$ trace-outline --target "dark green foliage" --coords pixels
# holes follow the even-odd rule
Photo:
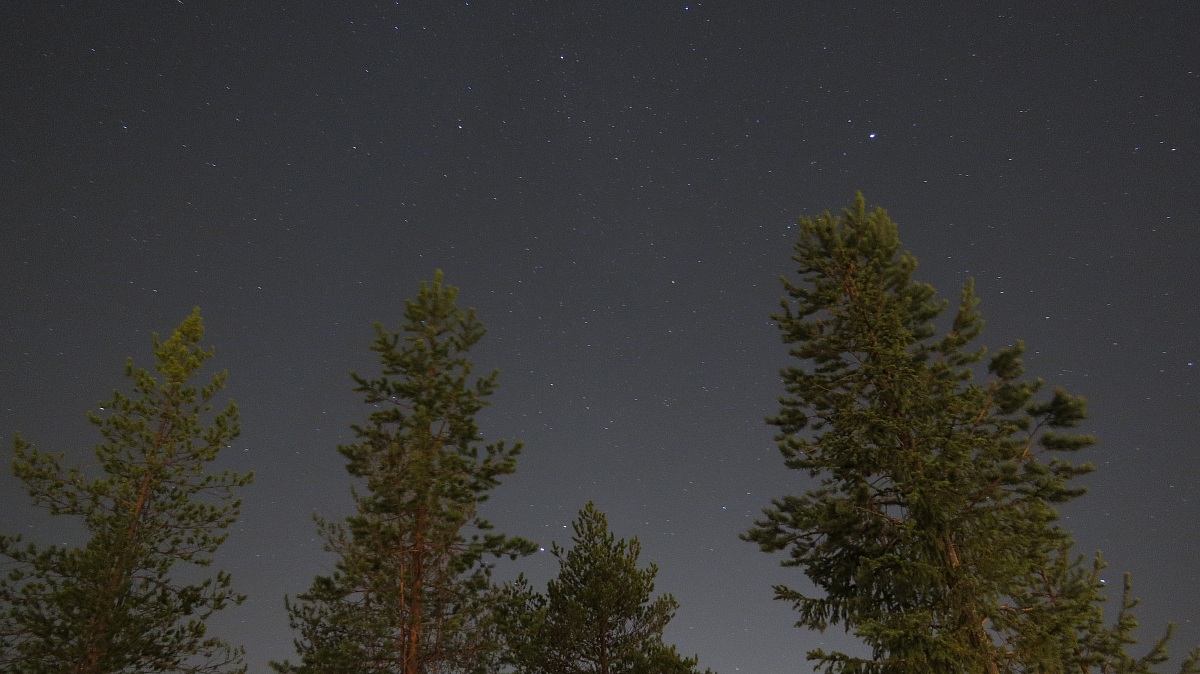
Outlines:
[[[800,626],[820,629],[841,624],[873,650],[870,660],[816,650],[809,655],[826,672],[1017,672],[1144,671],[1127,656],[1129,601],[1114,629],[1103,626],[1099,575],[1071,553],[1072,539],[1059,525],[1055,507],[1084,493],[1071,480],[1093,469],[1062,458],[1095,442],[1071,431],[1086,415],[1084,401],[1058,388],[1039,402],[1040,381],[1023,380],[1020,342],[986,358],[986,350],[968,348],[983,329],[971,281],[965,285],[950,329],[940,336],[934,323],[946,306],[931,286],[912,280],[917,260],[902,250],[896,227],[881,208],[869,212],[861,195],[839,216],[804,217],[792,259],[798,264],[799,282],[784,281],[787,294],[775,318],[797,364],[781,370],[786,391],[778,417],[771,418],[786,465],[820,481],[803,495],[777,499],[745,537],[768,552],[787,551],[783,565],[801,567],[823,595],[811,597],[781,585],[775,596],[796,606]]]
[[[533,591],[523,576],[507,588],[501,604],[504,608],[503,634],[508,645],[508,662],[523,674],[694,674],[697,659],[683,657],[662,641],[662,633],[679,605],[669,593],[652,599],[657,566],[638,569],[639,541],[618,540],[609,532],[605,516],[589,502],[573,525],[573,547],[567,552],[554,543],[552,552],[561,562],[558,576],[548,582],[546,596]]]
[[[402,333],[391,333],[378,326],[372,350],[379,354],[383,373],[373,380],[354,375],[356,389],[372,409],[367,425],[353,427],[358,442],[338,448],[363,490],[353,489],[357,512],[341,524],[318,520],[328,550],[338,557],[335,573],[317,577],[309,591],[287,605],[301,663],[273,663],[276,672],[417,673],[487,671],[497,651],[487,598],[491,590],[491,556],[520,556],[534,551],[531,542],[496,534],[476,510],[503,476],[513,473],[520,445],[483,444],[474,418],[498,384],[496,372],[474,380],[467,352],[486,332],[472,311],[456,308],[457,288],[443,284],[440,271],[431,283],[422,283],[416,301],[407,301]]]
[[[232,403],[214,415],[212,401],[227,379],[225,373],[216,374],[208,385],[198,388],[189,385],[213,351],[200,348],[204,326],[196,309],[164,343],[154,336],[155,368],[161,378],[127,363],[126,373],[133,383],[133,396],[117,393],[89,418],[105,439],[95,450],[102,476],[93,478],[80,469],[62,467],[63,456],[40,452],[18,436],[15,440],[14,474],[26,483],[34,504],[53,515],[79,518],[89,537],[82,547],[42,547],[13,536],[0,536],[0,553],[10,561],[8,574],[0,580],[0,668],[13,673],[243,672],[241,651],[207,635],[205,621],[215,612],[244,599],[231,590],[229,574],[221,571],[190,584],[178,577],[197,577],[195,567],[207,567],[240,510],[232,490],[249,483],[252,476],[209,472],[207,467],[239,433],[237,411]]]

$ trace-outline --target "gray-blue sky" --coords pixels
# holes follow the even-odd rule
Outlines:
[[[243,415],[244,434],[227,457],[229,465],[259,472],[221,561],[252,598],[218,623],[229,636],[246,642],[253,668],[291,653],[282,595],[301,591],[327,565],[307,514],[345,511],[348,482],[334,447],[366,413],[350,391],[349,370],[371,371],[371,323],[398,326],[402,302],[438,267],[491,329],[476,361],[502,371],[502,387],[482,421],[485,435],[527,442],[517,475],[497,490],[489,511],[500,529],[564,543],[576,510],[594,499],[619,535],[641,537],[645,558],[660,565],[659,585],[683,604],[669,637],[721,673],[805,671],[804,650],[840,637],[795,631],[788,608],[770,601],[772,582],[804,582],[737,537],[770,499],[808,484],[784,470],[762,418],[773,411],[784,353],[771,322],[798,214],[843,207],[858,189],[893,214],[926,279],[952,299],[966,276],[976,277],[991,345],[1026,339],[1031,373],[1089,397],[1099,439],[1092,493],[1065,513],[1084,550],[1103,548],[1115,578],[1132,569],[1148,631],[1178,621],[1177,653],[1200,641],[1196,484],[1200,476],[1192,427],[1200,406],[1194,245],[1200,161],[1200,16],[1191,2],[1136,3],[1100,10],[1086,3],[1014,3],[985,8],[956,3],[897,9],[886,3],[701,2],[627,3],[359,2],[332,3],[24,3],[0,25],[0,282],[0,429],[85,459],[93,439],[82,414],[118,384],[125,356],[147,360],[150,331],[167,332],[199,304]],[[7,522],[41,532],[10,475],[0,478]],[[554,566],[544,555],[506,568],[544,577]]]

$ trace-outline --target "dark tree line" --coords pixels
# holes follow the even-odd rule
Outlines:
[[[475,376],[468,352],[486,332],[472,311],[456,306],[457,289],[443,283],[440,272],[406,304],[402,329],[391,333],[379,325],[372,348],[379,356],[379,376],[352,375],[356,390],[371,410],[366,423],[353,428],[357,441],[339,448],[353,482],[354,514],[341,521],[316,520],[328,550],[338,557],[334,573],[315,577],[309,592],[286,600],[299,661],[271,664],[277,672],[336,674],[532,671],[617,673],[694,671],[695,659],[681,657],[661,639],[677,604],[670,595],[652,597],[655,567],[638,568],[638,541],[615,540],[602,515],[591,504],[581,512],[574,549],[552,548],[564,562],[546,600],[523,581],[501,588],[491,581],[495,560],[532,554],[534,543],[497,533],[478,510],[503,477],[514,472],[521,445],[483,442],[475,418],[497,386],[497,373]],[[118,392],[90,418],[105,439],[95,450],[99,478],[61,465],[65,457],[38,451],[17,435],[13,466],[37,507],[83,521],[89,539],[79,547],[40,547],[17,536],[0,536],[7,575],[0,579],[0,669],[21,674],[85,674],[151,672],[244,673],[243,650],[208,634],[206,621],[214,612],[243,601],[224,570],[191,585],[177,582],[191,567],[206,568],[240,512],[234,491],[250,482],[250,476],[210,470],[210,465],[239,433],[234,404],[214,413],[212,402],[227,380],[223,371],[200,389],[191,384],[213,351],[202,347],[203,325],[197,310],[164,342],[153,339],[159,377],[128,365],[134,396]],[[599,622],[579,622],[584,610],[604,613]]]
[[[861,195],[841,214],[802,219],[792,258],[799,269],[774,317],[795,361],[781,371],[786,390],[773,423],[785,464],[820,480],[817,488],[775,500],[745,538],[802,570],[821,592],[813,597],[780,585],[775,596],[796,606],[801,628],[845,627],[871,649],[870,658],[817,650],[808,654],[818,670],[834,674],[1088,672],[1148,673],[1165,660],[1170,630],[1139,657],[1129,654],[1137,624],[1128,576],[1115,623],[1104,622],[1100,556],[1085,560],[1055,510],[1084,492],[1073,480],[1093,467],[1066,459],[1095,442],[1074,430],[1087,415],[1083,399],[1023,377],[1020,344],[990,354],[974,344],[983,327],[970,281],[943,331],[938,322],[947,305],[929,285],[912,280],[917,261],[902,248],[896,226],[882,209],[868,210]],[[287,604],[298,660],[271,664],[281,674],[431,674],[513,672],[532,674],[693,674],[699,664],[662,640],[678,604],[670,594],[654,594],[655,565],[641,566],[638,540],[617,538],[593,503],[580,510],[570,549],[551,544],[560,572],[540,593],[525,578],[499,585],[492,580],[495,563],[533,553],[534,543],[497,532],[479,513],[490,492],[515,470],[521,445],[484,441],[475,419],[498,386],[498,373],[476,374],[468,352],[486,334],[474,311],[457,307],[457,290],[437,274],[407,303],[398,332],[375,326],[379,375],[351,377],[370,413],[343,454],[356,510],[341,522],[317,518],[316,525],[337,565]],[[244,673],[242,649],[208,633],[206,622],[215,612],[242,602],[226,571],[205,571],[240,511],[236,493],[252,476],[213,470],[211,464],[238,434],[237,409],[213,407],[226,378],[222,371],[199,388],[192,383],[211,356],[197,309],[164,341],[153,338],[156,375],[127,364],[131,394],[118,392],[90,418],[101,434],[93,476],[15,437],[13,467],[36,507],[83,522],[88,539],[79,546],[47,546],[0,534],[0,670],[21,673]],[[1183,662],[1184,674],[1200,673],[1199,649]]]

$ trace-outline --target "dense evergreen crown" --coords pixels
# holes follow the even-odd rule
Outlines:
[[[679,606],[670,594],[652,597],[657,567],[638,568],[639,541],[618,539],[609,531],[605,515],[589,502],[573,525],[573,547],[567,551],[553,543],[552,554],[560,560],[559,575],[548,582],[546,595],[534,592],[523,576],[506,590],[504,633],[509,650],[509,662],[523,674],[693,674],[697,659],[683,657],[663,642],[663,631]]]
[[[158,377],[128,362],[125,373],[133,382],[133,396],[118,392],[89,418],[105,439],[94,451],[102,474],[92,479],[80,468],[62,468],[63,456],[40,452],[18,436],[15,441],[14,472],[27,486],[34,503],[53,515],[79,518],[89,538],[81,547],[24,545],[18,536],[0,536],[0,555],[10,560],[11,571],[0,582],[0,667],[6,672],[29,674],[90,674],[172,672],[242,672],[241,651],[207,635],[205,621],[216,611],[244,600],[231,589],[229,575],[221,571],[194,583],[181,583],[178,577],[196,578],[194,567],[206,567],[240,511],[233,490],[250,482],[250,476],[207,470],[218,455],[238,434],[238,414],[232,403],[213,415],[212,400],[225,383],[226,373],[215,374],[208,385],[198,388],[189,385],[213,351],[200,348],[204,330],[198,309],[164,342],[153,336]]]
[[[1134,625],[1128,591],[1116,627],[1105,628],[1100,607],[1099,557],[1088,569],[1071,553],[1072,537],[1058,525],[1055,507],[1084,493],[1070,481],[1093,468],[1088,464],[1074,465],[1061,457],[1093,444],[1093,438],[1069,431],[1085,418],[1085,401],[1060,389],[1038,402],[1041,382],[1022,379],[1021,342],[986,357],[985,350],[969,348],[983,328],[971,282],[967,281],[948,331],[940,335],[935,322],[946,306],[931,286],[912,280],[917,260],[902,250],[897,228],[882,209],[868,211],[861,195],[841,214],[802,219],[792,258],[798,266],[799,281],[783,280],[787,294],[774,317],[797,363],[781,370],[786,392],[773,423],[786,464],[820,481],[803,495],[777,499],[745,537],[768,552],[787,551],[785,565],[801,567],[823,595],[811,597],[781,585],[776,597],[793,603],[800,616],[798,625],[819,629],[841,624],[871,648],[870,659],[816,650],[809,654],[824,672],[922,673],[1142,671],[1165,657],[1162,641],[1141,661],[1124,654]]]
[[[402,332],[392,334],[379,325],[372,350],[378,353],[383,371],[376,379],[353,375],[357,390],[371,409],[367,425],[352,427],[358,442],[338,448],[361,488],[353,491],[357,511],[343,523],[319,522],[327,547],[338,559],[334,574],[317,577],[309,591],[287,605],[293,628],[298,629],[299,664],[275,663],[279,672],[421,674],[486,671],[497,650],[485,597],[490,590],[491,556],[529,554],[532,543],[492,533],[490,524],[478,515],[478,507],[503,476],[514,472],[519,445],[483,444],[474,418],[497,386],[497,373],[474,379],[467,352],[486,332],[472,311],[456,307],[457,288],[443,284],[440,271],[431,283],[422,283],[416,299],[407,302]]]

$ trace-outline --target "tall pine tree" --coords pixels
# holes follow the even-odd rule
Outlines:
[[[402,333],[392,333],[377,325],[373,350],[379,354],[383,373],[372,379],[353,375],[357,390],[372,410],[366,425],[352,427],[358,442],[339,447],[349,471],[363,489],[352,490],[357,512],[343,523],[318,520],[328,550],[337,556],[336,570],[330,575],[317,577],[309,591],[288,604],[300,663],[272,663],[277,672],[423,674],[488,671],[497,653],[490,605],[492,557],[526,555],[534,550],[532,543],[495,533],[477,511],[502,476],[513,473],[520,445],[484,444],[474,418],[497,386],[497,372],[476,379],[467,354],[486,332],[473,311],[456,308],[457,289],[444,283],[440,270],[431,283],[422,282],[416,299],[406,303]]]
[[[233,490],[250,482],[251,476],[208,470],[220,451],[238,435],[238,415],[233,403],[213,414],[213,399],[225,385],[226,373],[215,374],[207,385],[197,388],[190,383],[213,352],[200,346],[204,329],[197,309],[164,341],[153,338],[158,377],[128,362],[125,373],[132,381],[132,396],[118,392],[89,418],[105,440],[94,449],[101,473],[97,478],[78,468],[63,468],[63,456],[41,452],[17,435],[13,471],[26,485],[34,503],[55,516],[77,517],[88,534],[86,543],[78,547],[25,544],[19,536],[0,536],[0,554],[8,558],[11,571],[0,582],[0,669],[21,674],[105,674],[123,672],[243,672],[241,650],[207,634],[206,620],[215,612],[244,599],[231,589],[230,576],[221,570],[202,579],[196,569],[208,566],[240,510]]]
[[[971,282],[966,283],[949,330],[939,336],[935,322],[946,306],[931,286],[912,280],[917,261],[902,249],[896,226],[882,209],[868,211],[861,193],[843,214],[802,219],[792,258],[798,265],[799,282],[784,280],[786,292],[781,311],[773,315],[797,363],[781,370],[786,392],[774,423],[786,465],[820,481],[803,495],[777,499],[745,537],[768,552],[787,551],[783,565],[802,568],[822,594],[814,597],[780,585],[776,598],[793,603],[800,616],[798,625],[821,630],[840,624],[871,648],[872,658],[813,650],[809,655],[822,671],[888,673],[1145,671],[1164,656],[1161,642],[1142,660],[1124,652],[1132,640],[1132,601],[1127,592],[1117,626],[1104,626],[1098,558],[1091,568],[1071,553],[1072,538],[1059,524],[1056,507],[1084,493],[1071,480],[1093,469],[1062,458],[1094,443],[1091,437],[1070,430],[1086,417],[1084,401],[1060,389],[1039,400],[1040,381],[1023,380],[1021,342],[987,357],[984,349],[969,348],[983,328]],[[1184,671],[1196,671],[1195,652]]]
[[[618,539],[609,531],[605,515],[589,502],[573,524],[573,547],[567,551],[553,543],[552,554],[560,560],[560,573],[548,582],[545,596],[532,590],[523,576],[505,590],[503,630],[510,664],[523,674],[694,674],[697,659],[683,657],[663,642],[663,632],[679,605],[670,593],[653,597],[656,565],[639,568],[640,545],[637,539]]]

